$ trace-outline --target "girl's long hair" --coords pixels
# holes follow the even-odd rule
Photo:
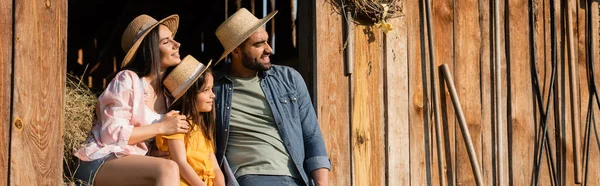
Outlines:
[[[199,113],[195,103],[197,95],[204,87],[205,82],[207,73],[212,75],[212,71],[209,68],[202,74],[182,96],[182,97],[172,104],[169,110],[179,110],[181,115],[182,114],[186,116],[192,128],[198,127],[202,132],[206,140],[214,143],[215,127],[215,108],[214,104],[210,112],[205,112]]]

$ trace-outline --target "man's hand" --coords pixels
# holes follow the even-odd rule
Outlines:
[[[313,178],[316,186],[328,186],[328,176],[329,170],[325,168],[319,168],[321,169],[317,169],[311,172],[311,175]]]

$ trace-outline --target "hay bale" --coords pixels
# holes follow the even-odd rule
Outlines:
[[[63,150],[64,150],[65,174],[66,178],[70,177],[74,170],[69,170],[74,166],[72,166],[76,159],[72,154],[74,148],[79,148],[85,141],[91,129],[93,120],[95,119],[95,107],[97,100],[96,96],[78,77],[68,74],[67,74],[65,98],[65,110],[64,131],[63,135],[64,145]]]

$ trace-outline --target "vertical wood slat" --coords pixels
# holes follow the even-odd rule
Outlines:
[[[351,142],[353,170],[355,174],[353,182],[356,185],[371,185],[376,186],[385,184],[385,151],[383,117],[382,89],[381,62],[380,58],[381,44],[380,46],[382,32],[374,27],[361,25],[357,25],[355,29],[355,49],[354,53],[355,57],[354,71],[351,77],[353,82],[353,86],[350,93],[354,95],[352,106]]]
[[[587,176],[588,185],[600,185],[600,168],[596,165],[600,164],[600,142],[598,141],[600,137],[600,118],[600,109],[597,104],[593,107],[595,112],[593,124],[595,124],[595,130],[591,130],[590,147],[588,167],[588,171]],[[592,16],[592,29],[593,39],[592,44],[593,50],[594,70],[595,79],[597,88],[600,87],[600,6],[598,1],[592,1],[590,9]]]
[[[454,3],[450,0],[432,0],[432,18],[434,30],[435,46],[433,48],[436,56],[435,69],[442,64],[447,64],[452,70],[454,66],[454,40],[453,36],[454,30]],[[446,126],[441,122],[442,128],[442,142],[444,150],[442,155],[444,159],[444,165],[439,164],[437,153],[433,153],[437,151],[436,144],[432,146],[436,149],[431,153],[434,156],[432,164],[436,166],[432,170],[432,182],[435,183],[439,182],[437,170],[442,165],[445,170],[445,178],[447,183],[454,183],[452,174],[455,169],[454,157],[455,153],[454,145],[455,129],[455,117],[453,109],[450,108],[445,110],[440,110],[440,116],[442,112],[446,112],[447,122]],[[451,100],[448,95],[446,100],[440,100],[440,106],[442,102],[444,102],[451,107]],[[441,95],[441,89],[438,89]],[[446,184],[450,186],[455,184]]]
[[[481,151],[482,157],[481,161],[482,167],[482,174],[484,181],[484,185],[491,185],[498,184],[494,182],[494,176],[498,167],[494,162],[498,160],[498,157],[494,156],[494,142],[495,137],[492,122],[493,121],[492,116],[493,98],[491,93],[493,85],[491,80],[492,78],[492,74],[491,41],[493,36],[490,32],[492,24],[491,23],[491,9],[489,0],[478,0],[479,24],[480,39],[479,60],[480,82],[481,104],[481,123],[482,127],[481,134],[482,146]]]
[[[422,49],[421,34],[420,30],[421,19],[419,1],[408,0],[410,1],[405,1],[406,16],[408,44],[408,73],[409,89],[408,93],[409,99],[409,135],[410,145],[409,149],[410,155],[410,185],[426,185],[427,181],[426,179],[425,144],[423,121],[424,109],[426,105],[424,105],[424,97],[421,66],[423,55],[421,51]]]
[[[509,149],[508,153],[512,177],[509,183],[516,185],[528,185],[532,176],[533,145],[535,143],[534,136],[534,129],[532,123],[534,123],[533,114],[531,79],[529,73],[530,66],[529,65],[529,39],[527,34],[531,33],[528,29],[528,17],[522,14],[529,11],[527,1],[513,0],[508,0],[507,15],[509,22],[504,26],[508,27],[505,40],[506,44],[506,62],[509,67],[507,70],[510,86],[509,90],[510,98],[509,117],[506,126],[510,134],[512,135],[508,136]]]
[[[387,179],[386,185],[410,185],[410,155],[408,150],[410,146],[409,134],[409,101],[407,93],[408,91],[408,50],[406,17],[402,16],[397,18],[391,19],[388,22],[395,27],[395,30],[385,35],[385,43],[384,47],[385,61],[383,74],[386,76],[384,83],[384,91],[386,108],[384,109],[386,130],[386,146],[387,169],[386,171]],[[400,7],[404,7],[405,1],[398,1]]]
[[[332,164],[332,169],[329,175],[330,180],[330,185],[351,185],[352,174],[351,169],[350,137],[349,92],[349,80],[344,74],[343,60],[342,49],[343,44],[341,35],[343,21],[341,15],[334,13],[335,7],[324,0],[320,0],[316,2],[316,42],[317,60],[316,73],[319,81],[315,81],[318,92],[317,96],[318,108],[318,117],[322,132]]]
[[[0,1],[0,27],[4,29],[0,29],[0,124],[0,168],[0,185],[8,185],[9,164],[8,160],[9,156],[10,129],[11,119],[10,115],[11,108],[12,78],[13,42],[13,1]]]
[[[11,147],[10,184],[15,185],[29,185],[33,183],[43,183],[51,185],[57,185],[62,184],[62,150],[63,143],[62,138],[64,99],[66,59],[67,17],[67,0],[62,0],[45,1],[15,1],[14,75],[13,120]]]
[[[481,98],[479,77],[480,73],[479,52],[481,36],[479,32],[478,17],[478,1],[455,1],[456,10],[455,14],[456,18],[456,24],[454,36],[456,39],[455,48],[455,72],[456,86],[458,91],[458,95],[464,101],[461,101],[463,110],[472,140],[478,159],[482,160],[481,151],[482,147],[481,134]],[[462,184],[473,185],[476,183],[465,144],[462,134],[457,131],[456,144],[457,184]]]

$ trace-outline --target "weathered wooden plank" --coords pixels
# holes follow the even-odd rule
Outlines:
[[[600,109],[597,105],[594,107],[595,111],[595,115],[594,119],[595,129],[591,131],[590,147],[588,167],[587,180],[588,181],[587,185],[600,185],[600,169],[598,166],[600,163],[600,140],[599,142],[600,134]],[[596,1],[592,1],[590,9],[592,16],[592,26],[593,42],[594,68],[594,72],[596,84],[596,87],[600,87],[600,4]]]
[[[410,154],[408,150],[410,146],[409,133],[409,101],[407,93],[408,91],[408,42],[407,37],[408,31],[407,20],[405,16],[391,19],[388,22],[394,27],[394,31],[385,35],[385,43],[384,47],[385,57],[385,62],[384,73],[386,77],[385,82],[385,102],[386,108],[384,112],[386,116],[387,152],[387,171],[386,169],[387,180],[386,185],[410,185]],[[399,1],[399,6],[403,7],[406,1]]]
[[[13,1],[0,1],[0,27],[4,29],[0,29],[0,158],[0,181],[0,185],[8,185],[9,164],[8,160],[9,152],[10,123],[11,123],[10,117],[11,105],[12,81],[11,83],[12,76],[11,71],[12,71],[13,55],[12,53],[13,49],[13,41],[12,43],[13,35],[13,9],[12,11]]]
[[[11,185],[32,185],[41,184],[58,185],[62,184],[63,140],[62,139],[64,99],[66,59],[67,23],[67,0],[62,0],[46,1],[15,1],[14,72],[14,89],[11,140],[11,150],[10,181]]]
[[[453,29],[454,25],[453,21],[454,11],[454,5],[452,0],[432,0],[432,14],[433,36],[435,40],[435,46],[433,47],[436,61],[434,68],[438,74],[437,67],[442,64],[447,64],[451,70],[454,66],[454,46]],[[445,100],[440,100],[439,105],[443,102],[450,106],[450,108],[445,110],[448,121],[447,127],[448,131],[444,130],[443,122],[440,123],[442,129],[440,133],[443,137],[446,132],[448,134],[447,139],[442,138],[441,142],[443,147],[442,157],[444,161],[444,165],[439,164],[439,158],[437,155],[436,135],[435,122],[432,123],[434,129],[431,133],[433,147],[431,152],[432,156],[432,184],[433,182],[436,186],[440,180],[438,173],[439,166],[443,166],[445,183],[453,183],[454,159],[454,134],[454,124],[455,118],[454,111],[451,107],[451,99],[448,95]],[[440,110],[440,117],[444,111]],[[438,87],[438,93],[443,93],[440,91]],[[453,184],[445,184],[449,186]]]
[[[382,32],[374,27],[370,26],[356,25],[355,30],[354,72],[351,77],[354,84],[350,91],[353,95],[352,105],[351,143],[352,147],[352,159],[354,175],[353,182],[356,185],[385,185],[385,149],[383,125],[382,98],[382,84],[380,52],[381,50],[381,36]]]
[[[491,13],[490,0],[478,0],[479,26],[480,38],[479,61],[480,75],[479,79],[481,83],[480,85],[481,101],[481,139],[482,145],[481,152],[482,156],[481,161],[482,174],[484,181],[484,185],[491,185],[498,184],[494,182],[494,173],[497,166],[494,162],[499,158],[494,156],[494,147],[496,146],[493,139],[495,138],[494,133],[495,130],[491,122],[495,120],[492,117],[493,98],[492,95],[492,67],[493,65],[491,55],[492,54],[491,41],[493,37],[490,32],[492,26],[490,17]],[[508,183],[505,180],[504,183]]]
[[[422,42],[421,37],[424,37],[420,31],[421,30],[420,21],[424,21],[420,15],[419,1],[406,1],[405,7],[408,31],[407,35],[408,37],[408,53],[409,103],[409,119],[410,157],[410,185],[427,185],[426,174],[426,167],[425,142],[423,122],[424,112],[425,107],[424,102],[424,97],[422,75],[421,65],[424,61],[424,57],[422,51]]]
[[[343,21],[341,15],[336,13],[335,7],[326,0],[320,0],[316,2],[316,45],[317,57],[316,75],[319,81],[315,81],[318,92],[317,96],[318,108],[318,116],[321,128],[333,168],[329,175],[330,179],[330,185],[351,185],[352,175],[350,157],[351,156],[350,145],[349,87],[349,80],[344,75],[343,59],[342,51],[343,44],[341,35]]]
[[[539,106],[536,100],[534,104],[535,122],[533,125],[537,134],[541,127],[542,114],[539,110],[540,107],[546,109],[550,88],[549,89],[552,69],[550,38],[549,11],[549,2],[539,1],[533,1],[535,23],[534,21],[535,28],[532,32],[535,42],[535,50],[532,52],[535,58],[536,68],[538,75],[540,94],[543,103]],[[555,165],[559,158],[559,149],[562,143],[560,135],[560,126],[556,127],[556,125],[560,123],[562,116],[559,111],[559,106],[564,104],[558,100],[558,81],[555,81],[552,96],[554,97],[548,101],[550,101],[550,110],[548,110],[547,122],[548,128],[547,133],[549,138],[545,142],[550,144],[554,153],[552,156],[553,157]],[[541,184],[551,184],[550,171],[548,164],[549,159],[546,155],[547,149],[544,147],[543,161],[540,167],[540,176],[539,180]],[[536,99],[535,94],[533,99]],[[528,38],[532,36],[529,34]],[[556,74],[558,76],[558,70]]]
[[[478,23],[479,16],[478,11],[478,1],[456,1],[455,24],[454,36],[455,38],[455,48],[460,49],[455,51],[455,84],[459,98],[464,98],[461,102],[473,144],[477,154],[477,159],[482,160],[482,150],[481,131],[482,127],[481,120],[481,114],[480,71],[480,52],[481,36],[479,31],[480,27]],[[465,144],[462,134],[457,132],[456,135],[456,154],[457,158],[456,161],[457,185],[473,185],[476,183]]]
[[[509,68],[507,69],[510,86],[509,93],[510,93],[509,120],[506,126],[511,134],[508,138],[509,148],[508,154],[509,158],[511,179],[511,184],[516,185],[529,185],[532,177],[532,162],[534,153],[533,149],[535,142],[534,120],[533,111],[533,101],[530,72],[530,60],[529,49],[530,45],[528,36],[531,32],[528,27],[528,18],[525,13],[528,12],[528,5],[527,1],[521,0],[509,0],[507,4],[508,6],[508,23],[505,23],[508,31],[506,34],[506,57]]]

